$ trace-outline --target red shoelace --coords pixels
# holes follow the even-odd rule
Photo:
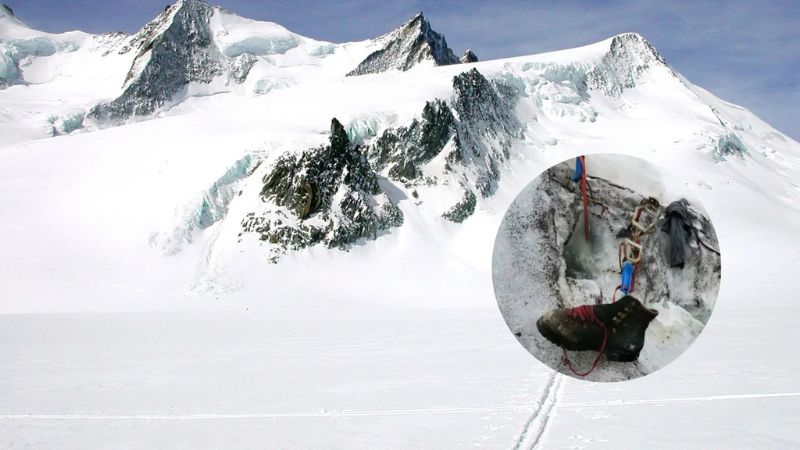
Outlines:
[[[607,343],[608,331],[604,323],[597,318],[594,312],[594,305],[583,305],[571,308],[566,311],[567,318],[576,318],[583,321],[592,321],[602,328],[604,333],[603,339],[598,354],[588,371],[581,373],[577,372],[569,358],[566,349],[563,350],[564,358],[565,361],[570,370],[577,376],[584,377],[592,372],[595,368],[603,354]]]
[[[567,317],[572,318],[577,318],[583,321],[593,321],[603,325],[596,317],[594,313],[594,309],[593,305],[583,305],[574,307],[567,310],[566,313]]]

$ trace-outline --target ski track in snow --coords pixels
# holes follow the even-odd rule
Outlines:
[[[590,402],[577,402],[560,404],[556,408],[569,408],[599,406],[621,406],[634,405],[657,404],[668,404],[698,402],[711,401],[734,400],[763,398],[792,397],[800,396],[800,392],[788,392],[786,393],[747,394],[720,395],[696,397],[671,398],[655,399],[625,400],[596,401]]]
[[[386,410],[344,411],[319,411],[284,413],[256,413],[234,414],[190,414],[184,415],[162,414],[103,415],[91,414],[0,414],[0,418],[5,419],[63,420],[183,420],[230,419],[268,419],[291,418],[326,417],[359,416],[387,416],[433,414],[451,414],[508,411],[519,411],[527,408],[516,406],[506,407],[473,407],[451,408],[402,409]]]
[[[517,411],[528,409],[520,406],[506,406],[504,407],[474,407],[372,410],[356,411],[345,410],[341,411],[319,411],[284,413],[203,414],[204,413],[179,415],[169,414],[140,414],[118,415],[86,414],[0,414],[1,419],[64,420],[192,420],[223,419],[251,419],[362,416],[395,416],[399,415],[475,413],[484,412]],[[535,410],[526,423],[513,448],[518,449],[541,448],[541,440],[554,416],[553,409],[560,409],[597,406],[616,406],[682,403],[766,398],[795,397],[800,396],[800,392],[723,395],[696,397],[654,399],[598,401],[592,402],[578,402],[558,404],[558,397],[564,377],[555,372],[549,379]]]
[[[554,371],[547,383],[533,413],[527,421],[513,448],[515,450],[539,448],[538,447],[552,417],[551,413],[556,405],[559,390],[564,376]]]

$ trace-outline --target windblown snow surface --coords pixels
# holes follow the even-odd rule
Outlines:
[[[118,95],[134,55],[118,51],[131,40],[72,33],[51,36],[12,23],[6,14],[1,28],[4,49],[40,35],[57,44],[54,54],[28,55],[16,62],[22,76],[0,90],[0,439],[8,447],[43,448],[458,448],[784,448],[800,446],[800,360],[797,353],[799,306],[795,288],[800,226],[800,146],[747,111],[690,84],[647,51],[649,44],[633,34],[566,51],[483,62],[345,77],[369,52],[368,44],[313,45],[281,28],[221,15],[211,20],[230,31],[215,44],[222,53],[253,52],[259,61],[241,85],[187,96],[152,115],[116,126],[92,125],[53,133],[48,117],[83,112]],[[695,343],[673,363],[648,376],[622,383],[595,383],[566,378],[531,357],[508,330],[494,302],[491,267],[493,243],[504,212],[524,186],[551,165],[580,154],[621,153],[649,160],[660,172],[673,174],[713,218],[723,257],[724,273],[714,314]],[[380,174],[381,188],[403,212],[402,225],[343,250],[314,246],[286,253],[277,263],[267,262],[268,244],[242,232],[242,218],[261,207],[262,177],[280,155],[324,145],[333,116],[367,142],[388,127],[407,126],[429,101],[453,97],[453,77],[472,68],[491,80],[513,87],[519,98],[513,111],[523,130],[497,165],[498,183],[491,196],[477,198],[473,214],[458,224],[441,217],[464,193],[458,182],[408,186]],[[635,52],[619,51],[627,41]]]

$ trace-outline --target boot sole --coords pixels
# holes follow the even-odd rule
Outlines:
[[[560,347],[569,351],[598,351],[598,349],[589,349],[577,347],[573,343],[564,340],[540,319],[536,324],[539,333],[550,342]],[[635,352],[613,351],[607,351],[603,352],[609,361],[620,362],[633,362],[637,360],[640,354],[640,350]]]
[[[637,360],[641,352],[632,353],[626,352],[619,352],[613,351],[611,352],[605,352],[606,357],[609,361],[622,362],[633,362]]]

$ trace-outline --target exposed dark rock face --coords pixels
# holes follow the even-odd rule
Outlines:
[[[502,83],[490,81],[474,68],[453,78],[454,95],[449,102],[439,99],[425,103],[420,119],[414,119],[409,126],[385,130],[374,142],[369,149],[368,154],[374,167],[379,170],[388,169],[387,174],[389,178],[408,184],[436,182],[433,177],[450,175],[465,187],[464,200],[442,215],[449,220],[462,221],[474,211],[475,201],[475,191],[484,197],[490,196],[496,188],[501,166],[509,157],[509,149],[521,130],[521,125],[515,115],[514,110],[518,96],[514,89]],[[441,155],[447,169],[444,174],[425,175],[425,165]]]
[[[389,174],[390,178],[401,181],[413,180],[421,175],[419,166],[429,161],[440,153],[457,131],[455,118],[448,104],[444,100],[437,99],[431,102],[426,102],[420,119],[415,118],[409,126],[386,130],[375,142],[371,147],[368,154],[375,167],[380,170],[389,165]]]
[[[414,119],[409,126],[386,130],[367,146],[351,144],[344,128],[337,119],[332,120],[330,141],[328,145],[280,157],[263,179],[262,199],[267,207],[263,213],[249,213],[242,222],[244,232],[258,233],[261,240],[271,243],[271,260],[276,261],[286,250],[297,250],[317,244],[344,249],[361,238],[375,239],[380,232],[402,224],[403,213],[379,186],[377,171],[385,171],[389,177],[411,186],[418,183],[437,184],[437,177],[425,175],[426,165],[436,158],[446,167],[441,175],[443,184],[458,183],[463,187],[462,199],[441,216],[453,222],[462,222],[474,213],[477,202],[476,191],[483,196],[491,196],[496,186],[500,166],[509,156],[509,147],[522,129],[513,112],[518,94],[505,84],[489,81],[475,69],[453,77],[454,95],[450,101],[436,99],[426,103],[419,118]]]
[[[608,53],[603,57],[602,62],[587,73],[587,82],[590,89],[601,91],[608,96],[619,97],[623,90],[634,87],[641,74],[650,68],[660,64],[666,66],[666,62],[656,49],[646,40],[636,33],[628,33],[613,37]]]
[[[90,116],[102,120],[120,120],[134,115],[138,116],[151,114],[191,82],[208,83],[224,72],[218,57],[218,52],[212,41],[208,21],[214,11],[202,0],[180,0],[168,8],[155,20],[142,29],[131,41],[131,47],[139,50],[126,79],[124,91],[120,97],[106,104],[98,105],[90,111]]]
[[[444,37],[432,29],[421,12],[400,28],[376,39],[376,42],[383,43],[382,47],[369,55],[353,70],[346,75],[351,76],[382,72],[394,69],[404,71],[409,69],[422,61],[431,60],[437,65],[458,64],[459,60],[448,46]]]
[[[471,169],[475,176],[475,186],[482,197],[487,197],[495,191],[499,175],[499,165],[509,157],[510,153],[509,149],[514,139],[518,137],[521,126],[514,111],[517,100],[517,92],[511,87],[502,83],[488,81],[476,68],[455,77],[453,83],[455,94],[453,101],[453,107],[460,121],[459,134],[455,152],[447,156],[451,162],[460,162]]]
[[[255,232],[260,234],[260,239],[278,245],[273,248],[273,261],[286,250],[296,250],[320,243],[332,248],[346,249],[349,245],[362,238],[375,239],[380,231],[402,224],[403,219],[402,212],[381,189],[378,180],[360,146],[351,145],[343,126],[334,118],[331,125],[330,145],[304,151],[297,155],[287,154],[280,158],[263,180],[264,184],[261,194],[262,200],[269,205],[275,205],[261,216],[251,212],[242,223],[245,232]]]
[[[230,79],[237,83],[243,83],[250,71],[257,61],[257,58],[253,55],[249,53],[243,53],[230,60],[229,69]]]
[[[468,49],[464,53],[459,59],[459,62],[463,64],[467,63],[471,63],[478,62],[479,60],[475,53]]]
[[[2,13],[9,16],[14,18],[16,17],[12,9],[7,5],[3,3],[0,3],[0,13]]]
[[[473,214],[476,206],[476,196],[471,190],[465,189],[462,200],[455,205],[449,210],[442,215],[442,217],[453,222],[460,223],[467,219],[467,218]]]

